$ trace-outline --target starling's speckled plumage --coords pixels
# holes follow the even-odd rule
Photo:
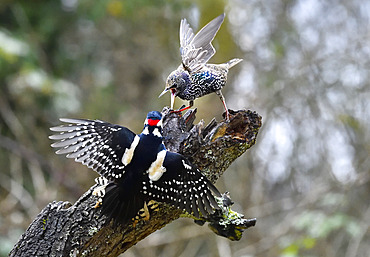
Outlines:
[[[185,19],[181,20],[180,29],[180,51],[182,60],[182,64],[168,76],[165,89],[160,96],[169,90],[171,93],[171,108],[173,108],[174,100],[176,96],[184,100],[188,100],[190,105],[180,110],[182,111],[191,107],[195,99],[214,92],[219,96],[224,105],[227,120],[229,116],[225,100],[221,92],[222,87],[226,85],[228,69],[239,63],[243,59],[234,59],[222,64],[206,64],[209,60],[216,52],[211,43],[220,27],[226,15],[222,14],[204,26],[195,36],[190,26]]]

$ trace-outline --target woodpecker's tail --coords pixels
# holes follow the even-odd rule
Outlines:
[[[101,206],[102,210],[101,215],[107,216],[107,222],[113,219],[115,224],[126,224],[130,222],[136,215],[140,209],[144,207],[144,202],[138,194],[132,194],[128,195],[125,188],[115,183],[109,183],[105,189],[105,194],[102,200],[102,204]]]
[[[235,58],[230,60],[226,63],[229,69],[241,62],[243,59]]]

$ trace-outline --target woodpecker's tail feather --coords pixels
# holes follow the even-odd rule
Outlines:
[[[140,209],[144,207],[144,201],[137,195],[129,197],[127,196],[123,187],[115,183],[109,183],[105,190],[105,195],[103,199],[101,209],[102,207],[101,215],[105,215],[107,218],[107,222],[109,222],[113,219],[115,224],[120,224],[124,225],[129,223],[136,215]]]

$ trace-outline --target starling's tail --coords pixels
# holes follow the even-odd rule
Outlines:
[[[228,67],[229,70],[231,68],[243,60],[244,59],[235,58],[230,60],[226,63]]]
[[[122,224],[126,224],[130,222],[134,218],[137,213],[144,205],[144,201],[137,198],[140,198],[138,194],[133,194],[127,195],[125,188],[115,183],[109,183],[105,189],[105,195],[104,195],[101,208],[102,208],[101,214],[107,216],[107,222],[113,219],[116,225],[117,223]]]

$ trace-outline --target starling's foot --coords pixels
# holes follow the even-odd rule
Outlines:
[[[190,105],[186,107],[184,106],[186,105],[182,105],[178,110],[172,110],[171,113],[180,113],[190,108],[191,106]]]
[[[230,121],[230,114],[228,110],[226,108],[226,112],[224,114],[225,121],[228,122]]]

